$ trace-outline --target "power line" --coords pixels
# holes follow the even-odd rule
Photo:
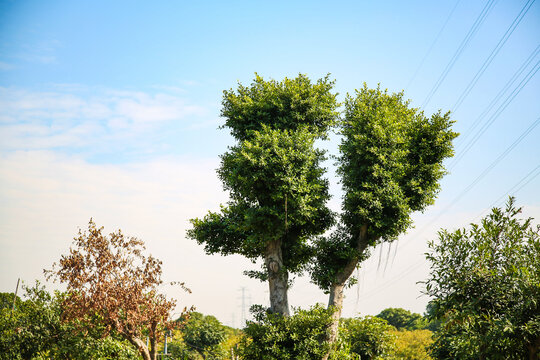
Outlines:
[[[395,277],[375,288],[365,293],[360,296],[360,301],[366,298],[377,294],[386,289],[391,285],[400,280],[419,268],[425,264],[422,261],[417,263],[413,264],[401,271],[399,275]],[[352,301],[347,301],[349,302],[343,302],[347,305],[351,305]]]
[[[510,146],[502,153],[486,168],[484,170],[471,184],[460,193],[450,205],[451,206],[456,202],[469,191],[484,177],[505,157],[534,129],[540,122],[540,117],[530,125]]]
[[[488,0],[488,1],[475,21],[469,30],[467,34],[459,46],[449,62],[428,94],[421,107],[421,108],[425,108],[444,80],[470,41],[474,36],[486,18],[490,11],[493,7],[496,0]]]
[[[453,206],[465,195],[482,179],[505,157],[533,130],[536,126],[540,124],[540,116],[508,147],[478,176],[449,203],[444,209],[440,211],[438,215],[434,218],[427,224],[422,227],[416,234],[417,236],[424,232],[427,228],[440,218],[443,215]]]
[[[507,97],[503,102],[492,115],[488,120],[476,133],[470,141],[466,144],[464,149],[461,152],[454,160],[449,167],[450,169],[454,168],[457,164],[494,122],[521,91],[526,85],[534,76],[540,68],[540,59],[529,72]]]
[[[515,194],[521,190],[521,189],[527,185],[539,175],[540,175],[540,163],[534,169],[529,172],[524,176],[515,184],[507,191],[496,200],[485,210],[484,210],[478,215],[473,219],[475,220],[477,219],[487,211],[494,207],[499,203],[500,203],[502,199],[511,194]]]
[[[398,276],[393,278],[377,287],[361,295],[356,297],[355,301],[357,304],[360,299],[368,298],[368,296],[372,296],[385,290],[389,286],[398,281],[422,266],[423,264],[421,261],[408,267],[401,272]],[[540,174],[540,163],[532,170],[523,177],[508,191],[491,204],[489,208],[491,208],[505,196],[512,192],[516,193],[533,180]],[[348,305],[352,303],[350,301],[346,303]],[[540,118],[535,122],[537,124]],[[443,214],[439,214],[438,218]],[[481,214],[474,218],[478,218]],[[421,230],[422,232],[425,228]]]
[[[416,70],[405,88],[408,89],[417,76],[425,61],[430,54],[435,45],[436,44],[447,25],[457,7],[461,0],[457,0],[454,6],[449,14],[446,19],[446,20],[432,43],[424,56]]]
[[[493,108],[502,97],[520,76],[523,72],[529,65],[532,61],[540,52],[540,45],[538,45],[529,56],[521,65],[519,69],[515,72],[505,85],[493,99],[490,103],[479,116],[464,133],[464,134],[457,138],[457,143],[459,144],[464,142],[473,131],[476,127],[487,115]]]
[[[484,62],[471,81],[463,91],[454,105],[451,109],[455,112],[463,102],[488,67],[514,31],[528,11],[529,11],[535,0],[528,0],[511,24],[490,54]]]

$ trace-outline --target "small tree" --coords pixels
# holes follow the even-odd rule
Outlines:
[[[424,329],[427,325],[427,323],[421,314],[411,312],[402,308],[387,308],[382,311],[376,316],[387,321],[390,325],[394,326],[398,330],[415,330]]]
[[[169,317],[170,312],[175,308],[175,302],[158,293],[157,287],[162,284],[161,275],[161,262],[151,256],[146,257],[141,253],[144,248],[143,242],[133,237],[127,237],[119,230],[107,236],[102,233],[104,227],[98,228],[91,218],[87,231],[83,232],[80,230],[68,255],[63,255],[58,264],[54,264],[52,270],[46,270],[47,278],[54,278],[67,285],[67,294],[62,304],[64,320],[79,320],[82,329],[98,329],[105,336],[114,332],[128,340],[139,352],[145,360],[156,360],[156,344],[162,330],[174,326]],[[150,349],[143,339],[147,336],[150,340]]]
[[[372,360],[387,359],[394,349],[395,336],[391,332],[394,328],[384,320],[377,317],[369,316],[362,318],[353,318],[343,319],[341,322],[343,340],[349,344],[351,353],[359,355],[360,359]]]
[[[435,335],[435,342],[432,347],[432,355],[438,359],[538,359],[540,347],[540,225],[533,226],[530,219],[524,220],[517,218],[522,209],[514,207],[514,199],[510,198],[504,210],[496,208],[478,224],[472,224],[470,229],[460,229],[453,232],[440,230],[438,242],[429,242],[430,251],[426,257],[431,263],[431,273],[426,283],[426,293],[434,298],[427,315],[442,321],[441,327]]]
[[[209,359],[219,358],[215,355],[222,352],[218,345],[226,339],[226,332],[224,326],[220,323],[218,319],[210,315],[206,315],[196,312],[192,312],[189,317],[182,332],[185,343],[201,355],[205,360],[208,356]]]

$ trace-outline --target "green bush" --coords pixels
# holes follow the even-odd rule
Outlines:
[[[330,345],[324,341],[326,337],[326,331],[331,321],[331,312],[319,305],[317,305],[309,310],[296,310],[293,316],[287,317],[269,313],[260,306],[253,307],[252,311],[255,317],[255,321],[249,322],[244,330],[245,335],[240,345],[240,352],[244,359],[284,360],[289,359],[321,359],[330,349]]]

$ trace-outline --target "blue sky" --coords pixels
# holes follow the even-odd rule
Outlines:
[[[198,246],[183,238],[190,218],[200,216],[227,200],[215,175],[219,157],[233,141],[226,131],[218,129],[222,91],[252,81],[255,71],[266,78],[280,79],[304,73],[315,80],[330,72],[341,98],[366,82],[370,87],[380,86],[393,92],[403,90],[414,106],[424,106],[426,112],[454,110],[455,129],[462,134],[456,143],[456,160],[448,162],[451,172],[444,180],[437,204],[415,217],[417,226],[399,241],[397,255],[384,272],[378,265],[379,256],[385,260],[389,248],[377,249],[360,272],[362,283],[348,293],[344,315],[374,314],[388,306],[402,306],[422,313],[427,301],[416,282],[425,279],[428,269],[422,254],[439,227],[456,228],[467,224],[511,191],[528,213],[540,218],[540,168],[540,125],[540,82],[537,74],[540,37],[540,5],[532,1],[334,1],[254,2],[114,1],[0,1],[0,237],[2,270],[0,291],[12,291],[18,276],[30,283],[66,250],[78,227],[84,227],[90,216],[109,230],[119,228],[146,241],[151,252],[163,260],[166,279],[187,281],[194,293],[186,297],[164,288],[183,303],[197,306],[202,312],[215,314],[225,323],[240,325],[239,287],[247,287],[254,303],[266,303],[265,287],[240,275],[250,264],[240,257],[206,256]],[[327,298],[301,277],[291,291],[291,304],[304,307]],[[329,163],[334,208],[339,209],[339,185]],[[460,46],[486,5],[489,10],[473,35],[460,50]],[[500,49],[505,34],[515,19],[520,20]],[[338,139],[334,138],[322,145],[334,153]],[[460,53],[444,78],[440,78],[455,53]],[[221,305],[212,300],[216,290],[223,294]],[[476,74],[481,75],[468,93],[464,93]]]

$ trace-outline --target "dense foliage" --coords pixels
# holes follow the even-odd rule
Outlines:
[[[249,322],[244,330],[246,336],[241,345],[241,355],[247,359],[266,359],[270,360],[303,359],[320,359],[329,351],[329,344],[324,342],[327,327],[331,320],[331,312],[318,305],[309,310],[297,310],[295,314],[287,317],[269,313],[260,307],[254,307],[255,321]]]
[[[337,94],[331,92],[335,83],[327,76],[313,84],[308,77],[302,74],[293,79],[286,78],[280,82],[273,80],[265,80],[257,74],[250,87],[239,84],[237,90],[224,91],[221,114],[225,119],[225,127],[229,128],[233,136],[240,142],[250,138],[256,131],[260,131],[265,126],[275,129],[286,130],[295,130],[304,128],[318,137],[324,138],[329,130],[334,124],[338,115],[336,109],[338,104],[336,100]]]
[[[226,332],[225,328],[214,316],[208,315],[204,315],[198,312],[191,312],[187,321],[181,333],[183,342],[188,353],[196,351],[198,353],[205,359],[213,359],[224,358],[223,349],[219,346],[226,338]]]
[[[417,313],[413,313],[408,310],[401,308],[387,308],[382,311],[376,316],[387,321],[390,325],[394,326],[397,330],[418,330],[423,329],[427,327],[427,322],[422,315]]]
[[[394,348],[392,352],[392,356],[388,359],[397,360],[428,360],[432,359],[429,354],[429,348],[433,341],[432,337],[433,333],[426,329],[421,330],[410,330],[390,331],[391,334],[395,336]]]
[[[439,239],[430,243],[430,252],[426,255],[431,264],[431,272],[426,284],[426,293],[433,297],[429,312],[432,317],[443,321],[441,328],[436,334],[432,350],[433,356],[438,359],[537,359],[539,355],[540,339],[540,225],[533,226],[530,219],[519,219],[520,209],[515,207],[514,201],[511,197],[505,209],[496,208],[478,224],[471,224],[470,228],[449,232],[443,229],[439,234]]]
[[[332,225],[333,219],[326,203],[329,197],[327,180],[321,178],[325,170],[319,165],[324,159],[323,152],[314,148],[315,139],[325,138],[338,117],[336,95],[332,93],[333,83],[328,76],[313,83],[304,75],[282,81],[266,80],[257,75],[250,87],[239,84],[237,90],[224,91],[221,114],[225,119],[225,127],[229,128],[238,143],[222,156],[218,174],[230,196],[230,202],[217,213],[210,212],[202,219],[192,219],[193,228],[188,231],[187,236],[204,245],[207,253],[240,254],[253,260],[264,259],[263,271],[249,271],[250,275],[269,282],[271,310],[287,316],[289,312],[287,293],[289,285],[289,273],[301,272],[313,254],[307,242],[310,237],[321,234]]]
[[[206,252],[227,255],[237,253],[254,260],[263,256],[268,243],[276,239],[283,239],[282,248],[284,266],[288,271],[297,272],[309,259],[311,254],[306,242],[309,235],[320,233],[326,229],[331,222],[331,213],[325,204],[329,197],[327,180],[322,178],[323,170],[320,164],[324,159],[323,152],[314,148],[314,136],[305,129],[294,131],[281,131],[264,127],[259,131],[254,131],[251,138],[232,148],[222,156],[222,161],[218,174],[230,196],[229,206],[223,207],[219,213],[210,212],[202,219],[192,219],[193,228],[188,231],[188,235],[199,243],[204,244]]]
[[[17,298],[13,314],[11,310],[11,301],[7,307],[3,301],[0,311],[0,359],[11,360],[25,359],[40,360],[44,359],[55,360],[65,359],[80,360],[92,359],[101,360],[111,359],[124,360],[131,360],[138,359],[137,353],[127,342],[112,336],[103,337],[94,331],[79,332],[77,323],[62,321],[62,310],[61,305],[64,294],[60,293],[50,294],[37,283],[32,287],[24,287],[25,292],[24,300]],[[14,294],[2,294],[2,299],[13,300]]]
[[[439,190],[439,181],[445,173],[442,160],[453,155],[452,140],[458,135],[450,129],[453,123],[448,114],[436,113],[427,118],[421,110],[409,106],[409,102],[404,100],[403,93],[390,94],[378,88],[369,90],[366,85],[353,96],[346,97],[344,117],[338,126],[342,137],[337,165],[344,193],[340,224],[334,234],[319,239],[317,247],[321,249],[312,273],[313,280],[322,288],[327,290],[351,270],[349,265],[352,260],[356,264],[368,255],[367,249],[381,241],[391,241],[411,226],[411,214],[415,211],[421,211],[434,202],[435,197]]]
[[[373,360],[386,359],[391,355],[394,347],[395,336],[390,333],[394,328],[384,320],[376,317],[368,316],[362,318],[351,318],[342,320],[340,335],[345,343],[349,344],[351,353],[359,355],[361,359]]]

